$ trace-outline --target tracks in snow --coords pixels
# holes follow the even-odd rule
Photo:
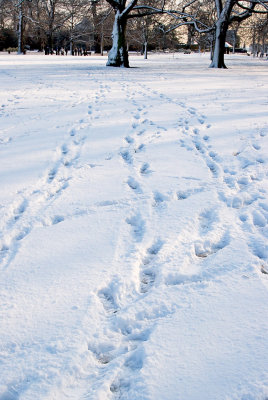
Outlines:
[[[101,340],[89,339],[88,348],[99,366],[99,374],[109,386],[108,398],[127,400],[137,398],[137,387],[143,395],[142,399],[146,399],[146,392],[140,371],[143,367],[145,354],[144,347],[159,320],[167,317],[174,312],[174,307],[168,306],[165,298],[159,298],[158,293],[168,292],[171,286],[185,284],[199,284],[217,275],[218,271],[210,272],[204,263],[208,259],[228,246],[230,242],[230,232],[221,219],[220,213],[212,208],[202,211],[198,217],[201,220],[197,229],[195,216],[188,222],[192,224],[175,239],[168,236],[168,232],[162,231],[160,227],[165,218],[165,213],[170,207],[174,207],[194,195],[200,195],[207,189],[198,182],[196,188],[165,193],[156,188],[151,189],[150,181],[158,172],[148,159],[147,148],[162,138],[166,134],[166,129],[149,118],[150,102],[156,93],[151,93],[143,88],[136,90],[129,88],[128,84],[122,82],[122,90],[125,90],[132,112],[131,126],[124,139],[124,143],[118,152],[126,172],[125,186],[132,197],[133,207],[125,222],[129,227],[131,240],[129,246],[122,255],[122,262],[132,264],[133,273],[130,277],[130,282],[122,282],[119,277],[115,277],[105,286],[98,289],[96,300],[103,308],[102,332],[98,334]],[[174,103],[179,115],[186,109],[190,121],[179,118],[176,124],[179,137],[183,137],[182,147],[187,144],[191,151],[195,151],[205,162],[213,180],[221,180],[221,168],[215,161],[215,155],[208,151],[199,138],[199,130],[206,126],[205,117],[192,108],[188,109],[182,103]],[[199,266],[193,271],[178,271],[174,274],[165,272],[165,261],[174,254],[174,260],[179,254],[182,249],[180,257],[186,259],[189,267],[191,262]],[[160,94],[160,102],[172,103],[172,100]],[[91,398],[95,387],[84,398]],[[180,260],[177,260],[176,270],[180,269]],[[194,118],[194,128],[189,122]],[[157,298],[156,308],[152,305]],[[201,235],[205,240],[197,240]],[[204,138],[204,144],[209,138]],[[209,240],[210,234],[214,240]]]
[[[134,206],[124,222],[129,229],[129,244],[122,255],[122,263],[131,264],[132,272],[127,283],[116,276],[97,290],[95,301],[102,311],[102,328],[96,337],[88,338],[88,349],[94,358],[97,368],[92,387],[84,397],[89,399],[100,390],[100,386],[105,382],[104,390],[108,398],[135,400],[137,393],[143,393],[142,400],[146,400],[146,393],[141,372],[146,356],[144,348],[159,320],[166,318],[174,312],[174,305],[170,305],[163,295],[173,289],[180,290],[180,285],[199,285],[226,272],[215,268],[215,258],[228,249],[232,241],[232,228],[226,224],[223,213],[227,210],[235,215],[244,231],[249,234],[248,248],[259,261],[262,272],[266,271],[268,255],[265,240],[267,233],[268,206],[260,183],[267,178],[265,171],[266,158],[261,154],[262,140],[266,132],[260,132],[249,140],[247,147],[233,155],[235,162],[227,164],[212,147],[209,130],[213,128],[206,121],[206,117],[192,107],[141,85],[136,90],[123,82],[120,87],[128,100],[132,119],[129,131],[125,133],[122,145],[117,151],[125,172],[125,186]],[[101,118],[101,105],[109,91],[109,86],[100,83],[100,88],[88,110],[84,119],[77,122],[66,136],[66,140],[56,149],[54,162],[36,186],[21,193],[10,206],[1,222],[2,231],[0,253],[2,269],[7,267],[18,251],[21,242],[35,227],[61,223],[65,215],[56,215],[49,221],[39,218],[40,211],[44,209],[67,189],[72,178],[72,171],[79,163],[80,152],[91,128],[92,118]],[[174,126],[177,132],[178,146],[189,152],[190,157],[194,156],[206,167],[211,179],[207,186],[192,177],[194,184],[163,192],[150,182],[159,173],[148,156],[148,148],[166,135],[166,128],[148,116],[155,103],[170,105],[179,114]],[[196,198],[202,201],[202,195],[208,190],[220,200],[223,207],[213,205],[213,201],[190,213],[173,224],[181,224],[175,237],[162,229],[161,224],[169,214],[179,212]],[[169,269],[168,264],[174,267]]]
[[[132,110],[131,128],[124,138],[125,142],[118,151],[127,172],[125,184],[133,197],[133,208],[131,214],[126,219],[132,239],[129,249],[125,249],[128,254],[122,255],[122,262],[132,262],[136,278],[126,286],[126,282],[120,282],[120,277],[115,278],[107,285],[100,288],[97,294],[97,301],[102,305],[104,314],[104,323],[102,340],[98,343],[89,341],[88,347],[99,363],[101,376],[105,376],[109,386],[108,398],[127,400],[136,398],[137,388],[143,393],[143,400],[147,399],[141,372],[145,355],[144,347],[160,318],[166,318],[175,311],[167,306],[165,299],[161,298],[155,309],[152,305],[160,292],[168,291],[170,286],[186,284],[199,285],[229,271],[211,267],[218,254],[228,249],[236,232],[225,221],[224,216],[226,209],[237,214],[244,230],[257,230],[265,237],[268,217],[268,207],[258,183],[264,175],[262,168],[266,161],[255,154],[261,150],[261,136],[258,142],[254,137],[250,152],[246,158],[237,154],[238,164],[231,170],[225,165],[226,161],[213,149],[209,134],[211,127],[206,121],[206,117],[195,109],[141,85],[138,89],[131,89],[127,83],[122,83],[122,90],[125,90]],[[178,114],[185,114],[175,123],[178,134],[179,145],[200,159],[206,167],[211,177],[211,182],[207,186],[199,183],[192,188],[166,193],[156,189],[151,191],[149,183],[151,178],[157,171],[147,158],[147,147],[165,135],[166,129],[160,126],[148,117],[154,95],[162,101],[178,108]],[[167,211],[175,204],[191,200],[192,196],[200,196],[207,190],[214,192],[216,204],[221,199],[223,207],[213,205],[203,206],[201,211],[192,210],[193,215],[187,228],[182,228],[179,236],[175,239],[159,229],[159,223],[163,217],[163,210]],[[255,242],[247,244],[250,251],[261,260],[266,260],[267,256]],[[174,259],[176,263],[174,270],[165,272],[167,259]],[[251,217],[246,217],[253,202],[258,202],[258,209],[252,212]],[[253,176],[248,167],[259,165],[257,176]],[[245,200],[248,188],[250,189],[249,199]],[[249,219],[253,220],[251,226],[247,225]]]
[[[93,118],[99,118],[100,109],[99,104],[104,101],[109,89],[101,84],[98,92],[96,92],[95,97],[90,103],[84,118],[75,122],[69,131],[65,136],[65,140],[57,147],[54,153],[54,159],[43,177],[31,188],[26,188],[17,194],[16,199],[4,210],[0,225],[0,266],[2,269],[7,268],[16,255],[23,239],[27,237],[35,227],[44,227],[60,223],[65,219],[65,215],[55,215],[49,219],[42,216],[45,209],[68,188],[72,177],[73,170],[79,163],[80,152],[91,128]],[[94,117],[91,115],[94,108]]]

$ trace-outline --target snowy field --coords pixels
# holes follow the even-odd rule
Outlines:
[[[106,57],[63,57],[35,55],[17,56],[1,54],[0,59],[0,393],[0,400],[263,400],[268,398],[268,70],[268,61],[242,56],[226,56],[228,70],[210,70],[208,55],[153,55],[146,61],[137,56],[130,57],[131,69],[105,68]]]

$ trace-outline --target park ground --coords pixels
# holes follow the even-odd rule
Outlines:
[[[241,55],[226,55],[227,70],[209,69],[209,54],[150,54],[148,61],[139,56],[130,56],[131,69],[105,67],[106,57],[62,57],[37,55],[0,55],[0,339],[0,400],[12,400],[264,400],[268,398],[268,353],[267,349],[268,271],[268,61]]]

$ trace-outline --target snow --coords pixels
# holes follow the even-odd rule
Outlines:
[[[105,67],[106,57],[58,57],[33,54],[18,56],[0,54],[0,180],[1,184],[0,201],[0,400],[65,399],[115,400],[264,400],[268,398],[267,312],[268,308],[268,184],[267,61],[239,55],[225,56],[229,70],[209,69],[208,54],[152,54],[147,61],[133,54],[130,58],[131,69]]]

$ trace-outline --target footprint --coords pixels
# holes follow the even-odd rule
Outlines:
[[[190,194],[190,192],[186,191],[179,191],[178,190],[177,195],[178,200],[184,200],[188,198]]]
[[[110,313],[108,314],[113,314],[117,313],[118,309],[118,308],[115,301],[110,289],[108,288],[103,288],[105,289],[101,289],[98,293],[98,295],[106,312]]]
[[[127,183],[129,187],[137,192],[142,193],[142,192],[141,188],[139,184],[133,177],[129,177]]]
[[[140,169],[140,173],[144,175],[150,174],[152,171],[151,172],[150,167],[149,162],[148,164],[147,162],[143,164]]]
[[[213,152],[215,151],[211,151],[210,150],[209,155],[212,159],[216,159],[217,157],[217,153]]]
[[[215,178],[219,176],[219,168],[216,163],[215,163],[211,161],[207,161],[207,165],[210,170]]]
[[[153,244],[152,246],[147,249],[147,253],[151,255],[157,255],[161,249],[164,244],[164,241],[160,239],[157,239]]]
[[[216,253],[226,247],[230,242],[230,239],[228,231],[217,243],[212,243],[208,240],[202,243],[203,242],[196,242],[195,245],[195,255],[200,258],[205,258],[212,254]]]
[[[141,144],[138,146],[139,147],[134,150],[136,154],[137,153],[138,153],[144,150],[145,149],[145,145],[143,144]]]
[[[54,167],[49,171],[48,176],[48,183],[51,183],[54,179],[57,173],[58,167],[56,166]]]
[[[239,217],[240,221],[242,222],[246,222],[248,219],[248,215],[244,213],[242,213]]]
[[[253,222],[255,226],[260,227],[265,227],[267,223],[266,219],[263,214],[259,211],[258,210],[254,210],[252,214]]]
[[[261,260],[267,260],[268,258],[268,246],[266,241],[265,243],[261,240],[257,240],[256,238],[252,238],[251,243],[249,243],[249,248],[251,248],[253,254]]]
[[[63,144],[61,148],[61,151],[63,155],[66,155],[68,152],[68,148],[66,144]]]
[[[265,162],[264,158],[260,157],[259,156],[256,160],[258,163],[262,164],[266,163]]]
[[[125,139],[127,143],[132,144],[134,141],[134,139],[129,136],[126,136]]]
[[[225,176],[224,179],[224,181],[228,187],[232,189],[235,188],[236,188],[236,181],[233,177]]]
[[[20,217],[25,211],[28,205],[28,201],[25,199],[17,206],[19,207],[15,208],[14,213],[14,219],[17,220],[20,218]]]
[[[239,196],[238,198],[237,196],[232,199],[231,207],[234,208],[238,209],[242,207],[243,205],[243,201]]]
[[[248,177],[242,177],[238,179],[237,182],[241,187],[243,187],[249,184],[249,180]]]
[[[121,154],[121,156],[126,163],[128,164],[132,164],[133,160],[132,156],[128,150],[122,150],[120,154]]]
[[[157,191],[155,191],[154,194],[154,200],[156,204],[157,205],[161,203],[162,203],[168,199],[167,196],[164,195]]]
[[[23,239],[26,235],[27,236],[30,231],[30,228],[29,227],[25,227],[15,236],[15,240],[19,241]]]
[[[145,221],[141,218],[140,214],[136,215],[126,219],[126,222],[133,227],[134,236],[135,236],[138,241],[142,241],[145,231]]]
[[[64,217],[60,215],[57,215],[53,217],[52,220],[52,224],[54,225],[59,223],[63,221],[64,221]]]
[[[137,134],[138,135],[140,136],[141,135],[145,133],[147,131],[144,129],[142,129],[138,131]]]
[[[124,364],[127,368],[131,369],[132,371],[139,370],[143,367],[143,356],[142,349],[138,348],[127,358]]]
[[[143,293],[147,293],[149,290],[153,285],[155,281],[155,277],[156,277],[154,272],[150,270],[146,270],[141,272],[140,281],[140,292]]]
[[[214,223],[218,221],[218,216],[215,210],[213,209],[208,209],[210,210],[206,210],[200,214],[199,218],[200,222],[199,225],[199,229],[201,234],[205,234],[210,231],[212,230],[213,226]]]
[[[200,153],[204,154],[204,152],[205,152],[203,147],[201,143],[198,141],[194,141],[195,146],[196,148]]]
[[[191,114],[193,115],[196,114],[196,110],[193,108],[189,108],[187,111]]]
[[[114,380],[110,387],[110,391],[118,396],[119,400],[120,399],[124,392],[129,390],[130,388],[130,383],[127,379],[119,378],[121,379],[116,378],[118,379]]]
[[[261,146],[259,144],[255,143],[253,143],[252,146],[255,150],[260,150],[261,148]]]
[[[115,349],[114,345],[102,343],[96,346],[91,344],[88,344],[88,350],[92,352],[98,361],[102,364],[107,364],[111,361],[113,360],[114,356],[112,353]]]
[[[192,195],[200,193],[204,191],[204,188],[195,188],[197,189],[192,189],[184,191],[178,191],[177,194],[177,199],[180,200],[184,200],[191,196]],[[190,178],[193,179],[195,178]]]

